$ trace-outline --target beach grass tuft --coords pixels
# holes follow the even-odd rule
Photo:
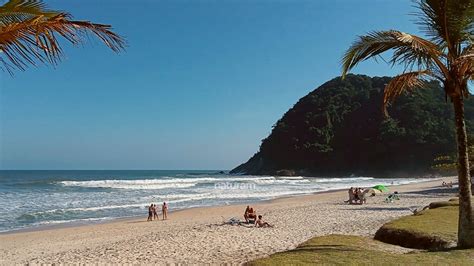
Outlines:
[[[404,247],[421,249],[436,250],[445,249],[455,245],[457,238],[458,212],[458,206],[455,205],[455,201],[438,202],[434,203],[434,208],[427,209],[415,215],[407,216],[394,220],[382,226],[375,234],[375,239],[391,244],[399,245]]]

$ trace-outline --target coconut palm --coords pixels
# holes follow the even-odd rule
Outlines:
[[[388,105],[401,94],[421,87],[427,80],[437,80],[443,83],[446,96],[452,103],[454,107],[458,156],[458,170],[460,203],[459,210],[458,246],[462,248],[474,247],[474,234],[473,207],[471,201],[471,186],[468,156],[466,126],[464,119],[464,110],[463,99],[469,96],[468,83],[474,79],[474,0],[418,0],[416,4],[418,11],[416,16],[422,32],[426,34],[425,38],[395,30],[383,31],[375,31],[363,36],[359,36],[345,53],[342,62],[343,68],[342,73],[343,77],[360,62],[370,58],[374,58],[389,50],[393,52],[389,61],[390,64],[403,64],[404,72],[391,80],[384,89],[383,108],[385,113]]]
[[[38,62],[56,65],[61,59],[63,55],[63,51],[58,37],[60,36],[65,40],[75,45],[79,44],[88,35],[92,35],[97,37],[106,45],[114,51],[117,52],[124,48],[124,40],[118,35],[111,31],[111,25],[98,24],[87,21],[75,21],[70,14],[64,12],[49,10],[43,1],[39,0],[11,0],[0,7],[0,67],[12,73],[12,70],[17,69],[23,70],[30,65],[37,65]]]

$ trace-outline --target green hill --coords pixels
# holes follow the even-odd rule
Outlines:
[[[384,118],[381,107],[384,86],[390,81],[390,77],[370,77],[362,75],[349,75],[344,81],[339,77],[329,81],[302,98],[276,122],[270,135],[262,141],[259,151],[245,163],[233,169],[231,173],[257,174],[339,175],[401,175],[430,173],[434,158],[441,155],[453,154],[456,149],[452,104],[445,101],[445,95],[440,84],[432,82],[410,94],[402,95],[389,109],[390,118]],[[468,131],[474,124],[474,99],[468,98],[465,104]]]

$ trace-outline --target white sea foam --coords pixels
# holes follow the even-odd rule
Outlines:
[[[135,208],[146,208],[148,204],[146,203],[142,203],[138,204],[134,204],[116,205],[106,205],[102,206],[86,207],[73,208],[55,209],[49,210],[42,212],[36,212],[39,213],[50,213],[71,212],[78,212],[91,211],[95,211],[113,209]]]
[[[114,217],[101,217],[99,218],[88,218],[80,219],[62,220],[55,220],[43,221],[35,223],[34,225],[38,226],[42,225],[46,225],[61,224],[75,222],[86,222],[101,221],[114,219]]]
[[[305,177],[301,176],[278,176],[277,179],[293,180],[298,180],[305,179]]]
[[[173,188],[187,188],[195,186],[198,182],[165,182],[169,180],[160,180],[157,179],[153,180],[104,180],[82,181],[64,181],[58,182],[65,186],[89,187],[90,188],[104,188],[127,189],[151,189],[155,190]]]
[[[257,184],[269,185],[276,184],[284,184],[295,185],[303,183],[309,183],[312,181],[305,179],[300,180],[298,179],[294,180],[290,179],[291,180],[281,179],[276,179],[272,180],[255,180],[254,182]]]
[[[289,184],[308,183],[312,182],[319,183],[336,183],[343,182],[345,183],[357,181],[372,180],[372,177],[359,177],[337,178],[307,178],[300,176],[281,176],[277,177],[271,176],[234,176],[228,177],[223,177],[175,178],[146,179],[132,180],[122,180],[118,179],[102,180],[78,181],[60,181],[59,183],[65,186],[71,186],[95,188],[106,188],[129,189],[157,189],[180,188],[188,188],[193,187],[199,184],[209,183],[232,182],[241,182],[261,184]]]
[[[240,177],[218,178],[213,177],[191,178],[174,178],[152,179],[128,180],[121,180],[117,179],[103,180],[77,181],[60,181],[59,183],[65,186],[71,186],[95,188],[105,188],[128,189],[155,189],[182,188],[187,188],[195,186],[198,184],[222,182],[254,182],[264,180],[275,180],[275,177],[269,176],[265,176],[261,177]]]
[[[314,178],[313,182],[322,183],[341,183],[339,182],[347,183],[357,181],[373,180],[375,178],[371,177],[348,177],[346,178]]]

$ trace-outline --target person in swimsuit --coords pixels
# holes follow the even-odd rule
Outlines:
[[[148,208],[148,217],[147,221],[152,221],[153,215],[153,204],[151,204]]]
[[[360,188],[355,188],[353,191],[354,195],[353,193],[354,199],[354,203],[355,203],[357,204],[360,199],[359,198],[358,192]]]
[[[247,224],[248,222],[248,215],[250,208],[251,207],[247,206],[244,213],[244,217]]]
[[[348,190],[348,194],[349,198],[348,201],[344,201],[347,202],[350,204],[353,204],[354,202],[354,188],[352,187]]]
[[[247,223],[249,223],[249,219],[255,219],[257,218],[256,213],[252,207],[248,206],[247,207],[245,211],[244,216],[244,217]]]
[[[157,212],[157,208],[156,204],[153,204],[153,218],[156,219],[154,220],[159,219],[158,213]]]
[[[168,206],[166,202],[163,202],[162,209],[163,216],[163,220],[167,219],[167,216]]]
[[[263,221],[262,216],[263,215],[259,215],[257,220],[256,221],[255,226],[258,227],[274,227],[271,225],[267,222]]]

